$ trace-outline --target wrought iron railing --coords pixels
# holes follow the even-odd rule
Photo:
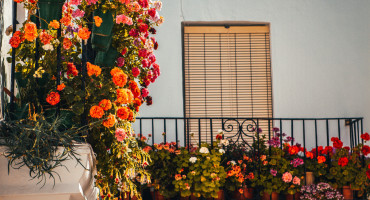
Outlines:
[[[197,144],[203,142],[213,143],[216,135],[220,128],[225,132],[224,137],[231,140],[235,143],[244,143],[250,146],[254,139],[255,133],[265,135],[268,141],[273,136],[273,128],[279,128],[281,133],[285,133],[288,136],[295,138],[295,142],[299,143],[306,148],[321,146],[330,146],[330,137],[337,137],[343,141],[345,145],[351,147],[355,146],[361,142],[360,134],[363,132],[363,117],[343,118],[215,118],[195,118],[173,117],[139,117],[133,126],[136,133],[140,133],[144,136],[151,136],[148,141],[151,144],[166,142],[176,142],[181,146],[187,146],[191,144]]]

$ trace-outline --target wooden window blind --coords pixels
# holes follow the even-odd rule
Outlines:
[[[272,118],[272,96],[271,75],[270,44],[269,25],[241,26],[232,26],[225,28],[225,26],[189,26],[185,25],[183,37],[184,65],[184,84],[185,105],[184,109],[186,117],[215,117],[238,118]],[[209,120],[190,120],[188,126],[188,131],[195,133],[191,143],[201,141],[210,141],[210,132],[211,126]],[[214,121],[212,126],[214,137],[218,129],[222,129],[222,120]],[[268,122],[258,124],[261,128],[267,130]],[[228,133],[228,137],[236,133]]]

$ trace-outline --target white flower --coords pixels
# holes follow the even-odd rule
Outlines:
[[[225,139],[224,139],[220,141],[220,144],[223,145],[228,146],[229,145],[229,141]]]
[[[198,160],[197,159],[196,157],[192,157],[188,160],[192,163],[194,163]]]
[[[42,47],[44,50],[48,50],[53,51],[54,50],[53,45],[49,44],[45,44],[47,45],[43,45]]]
[[[224,154],[225,152],[225,150],[223,149],[219,149],[219,153]]]
[[[233,165],[234,165],[237,163],[233,160],[229,162]]]
[[[218,132],[220,134],[224,134],[224,131],[221,129],[219,129]]]
[[[201,153],[208,154],[209,152],[208,148],[204,147],[201,147],[199,151]]]

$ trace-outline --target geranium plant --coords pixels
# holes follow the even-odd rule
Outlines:
[[[196,197],[214,198],[218,198],[218,192],[221,188],[225,182],[226,174],[224,169],[221,164],[221,156],[223,153],[223,151],[217,148],[218,142],[217,140],[212,148],[208,143],[202,143],[199,148],[196,148],[189,152],[183,148],[182,154],[178,156],[179,160],[175,161],[178,163],[178,172],[175,176],[174,184],[176,191],[180,192],[182,197],[187,197],[192,195]]]

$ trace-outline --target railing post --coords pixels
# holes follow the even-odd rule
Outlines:
[[[211,137],[211,146],[213,149],[213,125],[212,118],[210,118],[210,129],[211,133],[210,131]]]

